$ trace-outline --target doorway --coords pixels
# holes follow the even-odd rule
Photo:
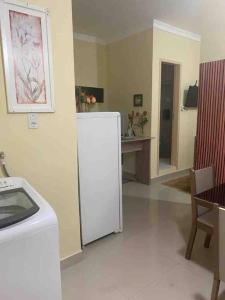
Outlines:
[[[173,167],[177,167],[177,120],[178,108],[179,86],[179,65],[174,64],[166,62],[161,62],[161,87],[160,110],[160,124],[159,147],[159,170],[162,171],[167,170]]]

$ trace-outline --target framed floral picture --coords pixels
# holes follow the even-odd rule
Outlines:
[[[13,113],[36,112],[54,112],[53,91],[52,64],[51,59],[50,37],[49,28],[49,18],[47,10],[28,5],[23,5],[13,1],[0,0],[0,12],[1,28],[3,55],[8,107],[8,112]]]

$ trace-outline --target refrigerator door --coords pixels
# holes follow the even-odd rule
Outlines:
[[[118,232],[122,230],[122,226],[121,179],[121,142],[120,119],[119,113],[84,113],[78,114],[78,151],[79,169],[80,191],[81,224],[82,232],[82,239],[84,245],[113,232]]]

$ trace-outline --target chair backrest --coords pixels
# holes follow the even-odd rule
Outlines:
[[[214,169],[213,167],[207,167],[207,168],[196,170],[191,169],[190,171],[191,181],[191,190],[192,210],[192,217],[195,221],[197,217],[204,213],[208,210],[208,208],[197,206],[196,200],[194,196],[195,195],[205,191],[215,186],[215,182]]]
[[[225,281],[225,243],[225,209],[223,208],[219,208],[219,224],[218,228],[219,232],[218,231],[218,236],[219,248],[218,246],[219,254],[219,261],[218,259],[219,265],[219,274],[220,280]]]
[[[190,171],[191,179],[191,185],[192,195],[198,194],[203,192],[214,187],[215,185],[214,167],[208,167],[206,168],[205,168],[197,170],[192,170]]]

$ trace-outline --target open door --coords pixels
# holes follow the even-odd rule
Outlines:
[[[178,120],[179,96],[180,67],[181,66],[175,64],[166,62],[162,62],[161,67],[161,88],[160,111],[160,122],[159,145],[159,171],[161,171],[176,167],[177,169],[178,155],[178,138],[177,134]]]

